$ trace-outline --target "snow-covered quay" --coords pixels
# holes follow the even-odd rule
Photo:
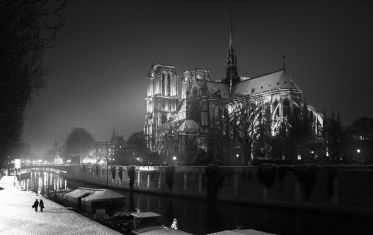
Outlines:
[[[97,234],[121,234],[113,230],[79,214],[69,210],[62,206],[39,195],[28,191],[22,191],[14,186],[14,176],[4,176],[0,181],[0,234],[4,234],[9,235],[14,234],[18,235],[29,234],[35,234],[39,235],[46,234],[88,234],[92,235]],[[35,212],[33,207],[31,207],[35,199],[43,199],[45,207],[43,212]]]

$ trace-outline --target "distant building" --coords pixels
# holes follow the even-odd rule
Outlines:
[[[113,133],[113,134],[109,144],[109,153],[114,156],[115,155],[121,150],[125,148],[126,147],[126,143],[123,137],[124,136],[117,136],[114,128]]]
[[[113,130],[113,134],[110,140],[110,142],[108,141],[100,142],[96,142],[95,153],[96,159],[97,162],[102,161],[100,162],[105,161],[106,163],[106,158],[108,157],[113,160],[114,156],[121,150],[125,148],[126,144],[123,137],[121,136],[117,136],[114,128]]]
[[[237,57],[233,43],[232,20],[230,20],[229,46],[226,61],[226,71],[225,78],[217,81],[212,80],[208,70],[196,69],[185,71],[180,77],[177,73],[175,66],[158,64],[150,67],[146,79],[147,84],[145,101],[146,109],[144,130],[146,145],[152,151],[177,156],[183,163],[194,162],[185,155],[185,147],[190,144],[196,148],[195,156],[198,151],[208,151],[208,141],[216,125],[219,113],[234,99],[239,96],[246,96],[252,98],[260,97],[266,102],[270,104],[271,125],[274,133],[281,122],[303,109],[305,104],[302,91],[293,81],[284,66],[278,70],[258,76],[250,77],[238,75]],[[314,136],[320,136],[323,123],[322,115],[312,106],[306,105]],[[174,147],[170,149],[163,149],[166,142]]]

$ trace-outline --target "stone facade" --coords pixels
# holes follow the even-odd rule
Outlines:
[[[169,155],[179,156],[180,161],[184,163],[193,162],[190,156],[202,150],[207,152],[208,144],[212,137],[220,114],[227,109],[227,104],[238,97],[248,97],[252,99],[260,98],[269,104],[273,134],[281,122],[303,110],[305,106],[303,95],[301,90],[290,77],[284,66],[276,71],[253,77],[238,76],[237,65],[237,58],[233,44],[233,35],[231,26],[229,41],[229,47],[226,61],[227,65],[225,78],[218,80],[211,79],[209,71],[202,69],[186,70],[181,76],[177,75],[175,66],[157,64],[151,66],[147,75],[147,81],[146,110],[144,130],[147,146],[151,151]],[[312,106],[306,105],[314,136],[320,136],[323,123],[322,115]],[[163,149],[166,143],[171,144],[172,148]],[[186,145],[193,147],[188,149],[193,153],[187,153]]]

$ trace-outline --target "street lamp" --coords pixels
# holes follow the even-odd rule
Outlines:
[[[239,154],[237,152],[236,157],[237,158],[239,158]]]
[[[356,149],[356,151],[358,154],[362,151],[360,149]]]
[[[176,161],[177,159],[177,157],[175,156],[173,156],[172,160]]]

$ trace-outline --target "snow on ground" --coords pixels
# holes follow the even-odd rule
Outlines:
[[[14,182],[14,176],[4,176],[0,181],[0,234],[8,235],[17,234],[15,235],[32,234],[42,235],[45,234],[87,234],[91,235],[98,234],[121,234],[75,212],[68,210],[64,207],[56,203],[34,193],[26,191],[22,191],[13,186]],[[43,212],[35,212],[31,205],[34,203],[35,199],[43,199],[45,207]]]

